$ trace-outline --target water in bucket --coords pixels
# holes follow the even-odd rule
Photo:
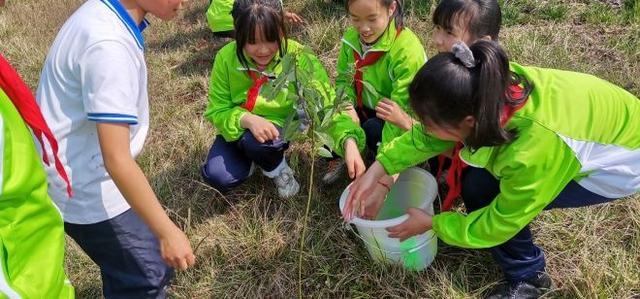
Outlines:
[[[408,207],[420,208],[433,216],[433,202],[437,194],[437,183],[431,174],[421,168],[410,168],[401,173],[398,179],[391,189],[375,221],[358,218],[354,218],[349,222],[356,226],[359,235],[365,244],[370,255],[376,261],[402,264],[407,269],[419,271],[427,267],[433,260],[437,251],[437,239],[434,232],[430,230],[422,234],[414,236],[402,242],[394,238],[389,238],[386,228],[397,225],[409,219],[405,212]],[[343,210],[349,192],[348,187],[342,194],[340,200],[340,209]]]

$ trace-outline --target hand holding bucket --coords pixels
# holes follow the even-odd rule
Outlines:
[[[364,218],[375,218],[389,190],[386,186],[378,183],[378,181],[388,175],[380,163],[376,161],[371,166],[362,176],[355,180],[349,188],[349,192],[343,212],[343,218],[347,221],[353,220],[354,216],[359,215]]]
[[[431,215],[433,215],[433,202],[437,195],[437,184],[434,177],[421,168],[410,168],[401,173],[389,193],[387,188],[377,183],[379,177],[387,175],[383,170],[380,176],[374,175],[378,171],[374,168],[373,172],[368,172],[344,191],[340,198],[339,205],[344,218],[357,229],[357,236],[363,241],[372,259],[376,261],[402,264],[405,268],[418,271],[426,268],[433,260],[437,251],[437,237],[431,229]],[[366,210],[359,215],[366,215],[372,213],[379,214],[373,219],[366,219],[355,215],[356,210]],[[366,196],[379,196],[375,194],[383,194],[382,199],[371,199]],[[372,205],[380,201],[382,205],[378,212],[378,208]],[[347,211],[347,203],[351,200],[351,210]],[[384,200],[386,193],[388,198]]]

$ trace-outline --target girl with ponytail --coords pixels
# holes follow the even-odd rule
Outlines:
[[[377,160],[364,175],[353,183],[344,214],[347,219],[355,216],[375,218],[388,189],[379,187],[378,181],[452,148],[457,141],[465,144],[458,156],[468,165],[462,176],[462,194],[467,214],[447,210],[432,217],[419,209],[408,209],[409,218],[405,223],[388,229],[390,237],[404,239],[431,229],[440,239],[448,244],[466,248],[489,248],[508,280],[492,297],[513,296],[519,298],[538,298],[552,285],[546,271],[543,251],[535,245],[528,225],[543,210],[557,208],[573,208],[603,203],[635,194],[640,190],[640,99],[619,87],[590,75],[565,71],[522,66],[509,61],[507,56],[496,42],[481,40],[469,47],[461,42],[454,44],[451,53],[440,53],[424,65],[415,77],[409,89],[411,106],[422,124],[391,142],[378,153]]]

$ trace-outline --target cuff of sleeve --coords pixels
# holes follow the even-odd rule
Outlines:
[[[244,111],[242,112],[241,112],[238,116],[236,124],[237,124],[237,127],[242,129],[241,120],[245,114],[249,113],[249,111]]]
[[[436,215],[432,217],[432,229],[436,235],[437,236],[439,237],[440,233],[440,223],[441,215],[443,214],[436,214]]]
[[[334,150],[336,153],[342,157],[344,157],[345,153],[345,148],[344,146],[346,141],[350,138],[354,139],[357,145],[358,149],[361,154],[365,146],[363,141],[357,133],[351,132],[349,133],[348,133],[340,139],[335,149]]]
[[[137,116],[133,115],[126,114],[110,113],[87,113],[87,119],[91,121],[99,122],[104,123],[124,123],[132,125],[138,124],[138,120]]]
[[[381,151],[376,157],[376,159],[382,166],[387,173],[389,175],[393,175],[398,173],[403,169],[399,169],[395,167],[393,161],[390,159]]]

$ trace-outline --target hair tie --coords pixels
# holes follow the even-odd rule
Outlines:
[[[464,66],[468,68],[472,68],[476,66],[476,61],[470,48],[462,41],[459,41],[454,44],[452,48],[452,52],[456,58],[457,58],[461,61]]]

